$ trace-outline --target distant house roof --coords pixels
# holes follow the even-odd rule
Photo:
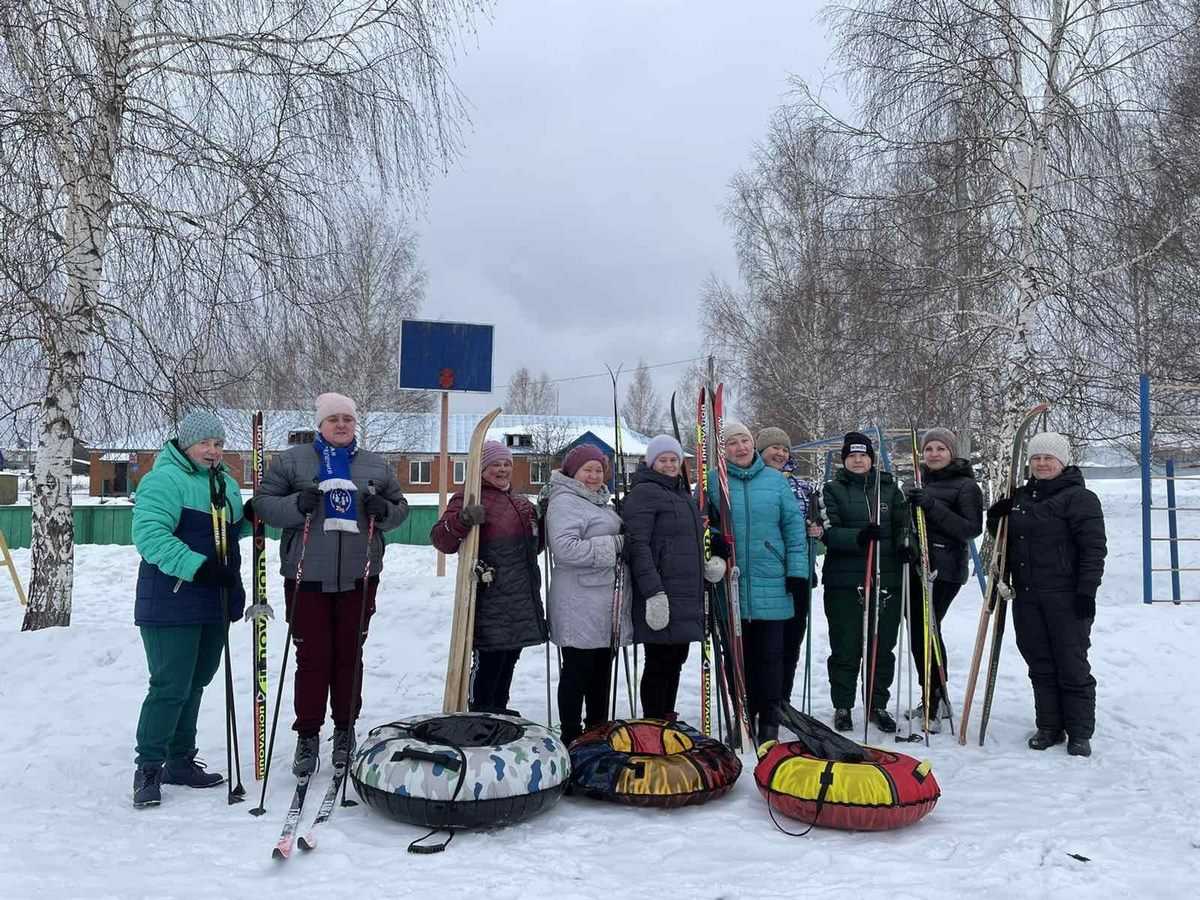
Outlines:
[[[589,431],[611,447],[614,431],[611,416],[533,415],[500,415],[488,431],[488,438],[503,441],[508,434],[531,435],[533,448],[515,448],[529,453],[560,449]],[[368,414],[360,425],[367,436],[367,444],[376,451],[412,454],[433,454],[439,451],[440,414],[436,413],[400,414],[383,412]],[[264,410],[264,433],[266,449],[274,451],[288,448],[289,433],[315,430],[312,412],[297,410]],[[90,445],[102,451],[156,450],[173,434],[173,427],[165,423],[161,428],[130,433],[113,433],[99,437]],[[252,410],[218,409],[217,414],[226,427],[226,449],[236,452],[249,451],[251,443],[250,425]],[[484,413],[462,413],[449,415],[448,452],[463,455],[468,451],[471,434]],[[650,438],[628,428],[622,419],[621,431],[624,454],[643,455]]]

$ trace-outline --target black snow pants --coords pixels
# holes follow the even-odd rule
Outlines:
[[[1034,695],[1036,727],[1054,730],[1065,729],[1070,737],[1091,739],[1095,724],[1095,680],[1091,673],[1088,657],[1092,619],[1079,618],[1076,613],[1074,595],[1064,592],[1045,592],[1028,590],[1018,592],[1012,604],[1014,625],[1018,647],[1027,664]]]

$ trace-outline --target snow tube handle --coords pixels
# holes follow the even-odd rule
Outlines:
[[[394,762],[405,759],[411,759],[429,762],[443,766],[448,769],[456,772],[461,769],[462,763],[458,755],[441,752],[433,752],[407,746],[393,754],[392,760]]]

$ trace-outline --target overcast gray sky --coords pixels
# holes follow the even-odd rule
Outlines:
[[[454,395],[451,409],[473,411],[503,400],[509,375],[524,364],[555,379],[604,371],[605,364],[663,363],[700,355],[697,298],[710,272],[734,282],[738,274],[723,210],[731,177],[747,164],[773,110],[785,100],[791,73],[818,82],[826,66],[827,38],[816,17],[822,3],[810,0],[733,3],[723,0],[610,0],[601,4],[560,0],[500,0],[492,19],[479,22],[478,37],[452,67],[453,77],[471,109],[462,156],[431,188],[425,218],[416,223],[429,282],[422,317],[495,324],[495,396]],[[611,409],[611,386],[606,378],[566,382],[559,387],[562,413],[602,413]],[[654,373],[665,401],[684,367],[671,367]]]

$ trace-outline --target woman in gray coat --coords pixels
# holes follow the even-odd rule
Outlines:
[[[596,446],[579,445],[565,456],[561,469],[552,473],[545,525],[552,563],[549,610],[551,638],[561,649],[563,661],[558,690],[559,713],[562,724],[562,739],[568,743],[582,733],[581,719],[586,701],[586,728],[607,722],[616,569],[622,552],[621,519],[609,504],[610,494],[606,484],[606,457]],[[629,604],[621,597],[620,642],[628,643],[631,630]]]

